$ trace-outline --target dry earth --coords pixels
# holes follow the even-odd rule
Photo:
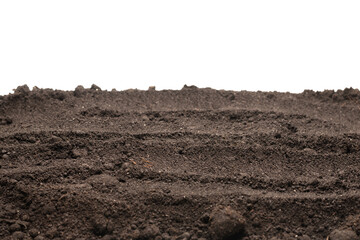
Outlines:
[[[13,95],[0,96],[0,239],[139,239],[173,240],[200,239],[303,239],[359,239],[360,233],[360,92],[356,89],[320,92],[306,91],[301,94],[271,92],[221,91],[186,86],[180,91],[131,90],[123,91],[103,91],[94,84],[91,89],[78,88],[74,91],[58,91],[34,88],[31,92],[26,86],[18,87]]]

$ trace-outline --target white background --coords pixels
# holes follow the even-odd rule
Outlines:
[[[244,90],[270,90],[300,92],[306,89],[320,90],[327,89],[342,89],[346,87],[360,88],[360,1],[303,0],[299,1],[287,0],[216,1],[184,0],[179,1],[135,0],[124,1],[58,0],[30,1],[0,0],[0,94],[7,94],[19,85],[27,84],[31,87],[52,88],[70,90],[81,84],[88,88],[93,82],[105,90],[115,88],[119,90],[131,88],[147,89],[149,85],[154,85],[159,89],[180,89],[184,84],[221,89]]]

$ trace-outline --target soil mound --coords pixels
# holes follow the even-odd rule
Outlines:
[[[298,94],[271,92],[223,91],[186,86],[180,91],[165,90],[157,92],[153,86],[149,90],[105,91],[93,84],[90,89],[79,86],[73,91],[18,87],[13,94],[0,97],[0,239],[152,239],[161,240],[248,239],[360,239],[360,95],[357,89],[318,92],[308,91]]]

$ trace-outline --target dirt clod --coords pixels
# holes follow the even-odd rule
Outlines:
[[[14,94],[19,94],[26,95],[31,92],[28,86],[27,85],[24,85],[20,86],[15,89],[14,90]]]
[[[78,158],[87,156],[88,153],[86,149],[73,149],[71,152],[72,157],[74,158]]]
[[[118,238],[116,236],[112,235],[106,235],[102,237],[101,240],[117,240]]]
[[[95,175],[88,178],[86,181],[94,187],[108,187],[115,186],[120,183],[119,182],[117,178],[113,176],[105,174],[98,174],[100,175]]]
[[[54,227],[51,227],[47,230],[45,234],[47,238],[53,239],[54,238],[58,237],[60,233],[57,228],[53,226]]]
[[[5,117],[0,117],[0,125],[9,125],[13,123],[13,120],[11,118]]]
[[[24,233],[20,231],[17,231],[12,234],[12,239],[17,240],[23,240],[25,236],[25,233]]]
[[[337,230],[332,231],[328,238],[330,240],[359,240],[360,238],[355,232],[349,229],[345,229],[341,230],[335,229]]]
[[[108,226],[108,220],[102,216],[94,216],[91,220],[91,229],[94,234],[98,236],[103,236],[106,234],[112,233],[111,232],[112,229],[109,229]]]
[[[97,91],[101,91],[101,88],[98,86],[94,84],[92,84],[90,89],[93,90]]]
[[[206,224],[209,223],[210,219],[210,215],[207,213],[205,213],[201,216],[200,220],[204,223]]]
[[[169,234],[167,233],[163,233],[161,236],[163,240],[170,240],[171,238]]]
[[[297,239],[302,240],[311,240],[311,239],[308,235],[304,235],[302,236],[301,236]]]
[[[210,230],[214,235],[214,239],[224,240],[229,239],[235,238],[239,238],[245,234],[245,219],[241,214],[230,207],[226,207],[224,208],[217,208],[211,213],[210,218]]]
[[[156,225],[150,224],[151,225],[146,225],[143,230],[141,230],[138,238],[142,240],[150,239],[154,239],[156,236],[160,234],[160,230],[159,229]]]
[[[37,236],[33,239],[36,240],[45,240],[45,237],[44,237],[40,235]]]
[[[73,93],[75,97],[80,97],[85,94],[86,90],[85,89],[82,85],[80,85],[76,87],[74,93]]]
[[[191,238],[191,234],[188,232],[184,232],[184,233],[177,237],[176,240],[189,240]]]
[[[40,233],[40,231],[39,230],[35,228],[31,228],[28,233],[29,233],[29,235],[33,238],[37,237]]]
[[[15,223],[9,226],[9,228],[10,232],[14,232],[19,231],[21,230],[21,226],[17,223]]]

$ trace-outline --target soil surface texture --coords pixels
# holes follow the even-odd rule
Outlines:
[[[19,86],[12,95],[0,96],[0,239],[71,239],[76,240],[95,239],[180,240],[273,239],[324,239],[335,240],[360,238],[360,93],[357,89],[317,92],[307,90],[300,94],[270,92],[224,91],[185,85],[181,91],[170,90],[156,91],[153,87],[148,90],[103,91],[94,84],[89,90],[79,86],[73,91],[62,91]]]

